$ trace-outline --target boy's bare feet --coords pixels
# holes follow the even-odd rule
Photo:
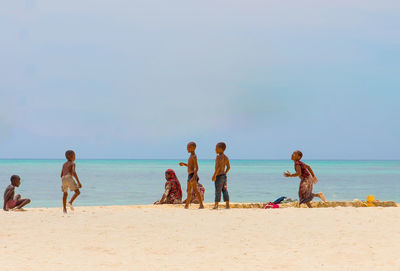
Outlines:
[[[72,211],[74,211],[74,208],[70,202],[68,202],[67,205],[71,210]]]
[[[67,214],[67,211],[64,207],[63,212],[65,214]]]
[[[200,209],[204,209],[204,205],[200,205],[199,208]]]
[[[321,192],[320,192],[317,194],[320,199],[324,202],[326,202],[326,199],[323,193]]]
[[[189,206],[187,205],[186,204],[184,208],[186,209],[189,209]]]
[[[230,209],[230,203],[228,202],[226,202],[226,209]]]
[[[218,204],[216,203],[212,209],[215,210],[219,209],[218,208]]]

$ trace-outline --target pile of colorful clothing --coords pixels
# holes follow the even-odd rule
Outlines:
[[[295,202],[297,202],[297,200],[289,198],[283,196],[277,199],[273,202],[272,202],[267,203],[264,209],[272,209],[279,208],[279,204]]]

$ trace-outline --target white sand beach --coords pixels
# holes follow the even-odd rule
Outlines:
[[[269,210],[258,209],[204,210],[187,210],[165,206],[112,206],[108,207],[78,207],[74,212],[67,215],[62,214],[61,208],[39,209],[28,209],[24,212],[0,212],[1,227],[0,232],[0,271],[23,270],[57,271],[68,270],[263,270],[400,270],[400,208],[354,208],[350,207],[303,209],[292,208]]]

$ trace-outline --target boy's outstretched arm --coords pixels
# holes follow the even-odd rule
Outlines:
[[[300,165],[296,165],[295,167],[296,173],[292,174],[288,171],[284,173],[284,176],[287,177],[297,177],[301,175],[301,169]]]
[[[186,166],[187,167],[189,165],[185,164],[187,163],[181,162],[178,164],[181,166]]]

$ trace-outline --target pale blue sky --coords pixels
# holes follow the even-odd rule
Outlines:
[[[62,158],[66,149],[75,149],[79,158],[184,158],[187,141],[197,141],[199,158],[213,158],[215,142],[226,141],[230,158],[289,159],[292,149],[302,149],[306,159],[399,159],[400,43],[400,1],[272,1],[268,0],[224,1],[150,1],[4,1],[0,8],[0,93],[0,158]]]

